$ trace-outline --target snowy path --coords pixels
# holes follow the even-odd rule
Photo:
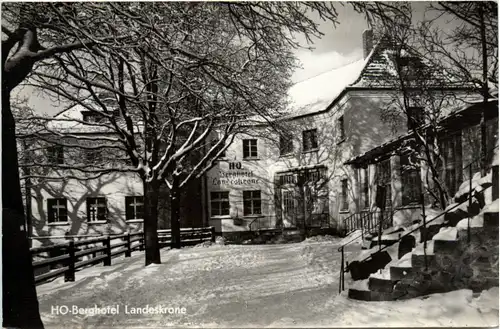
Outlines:
[[[143,254],[137,254],[129,259],[118,259],[113,267],[96,266],[77,273],[77,282],[65,283],[60,279],[38,287],[39,300],[43,319],[46,327],[110,327],[139,326],[144,327],[175,326],[234,327],[288,327],[321,326],[328,327],[351,326],[380,326],[408,324],[409,319],[420,319],[414,325],[498,325],[498,304],[491,310],[478,311],[477,307],[469,306],[472,296],[467,301],[467,291],[457,292],[451,298],[456,302],[464,299],[450,309],[442,305],[441,299],[431,298],[406,302],[378,303],[355,302],[338,295],[338,273],[340,257],[337,251],[337,245],[331,242],[312,242],[284,245],[240,246],[214,246],[207,248],[189,248],[171,251],[167,250],[162,251],[162,264],[143,267]],[[83,308],[92,308],[95,304],[99,307],[120,305],[119,315],[61,315],[51,314],[51,307],[65,305],[71,309],[73,305]],[[186,307],[186,314],[125,314],[125,308],[148,306]]]

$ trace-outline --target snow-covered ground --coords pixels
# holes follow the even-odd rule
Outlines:
[[[143,267],[144,257],[142,253],[136,253],[133,257],[116,259],[111,267],[97,266],[82,270],[76,274],[76,281],[66,283],[60,278],[37,288],[42,316],[46,328],[121,327],[286,327],[413,326],[498,326],[498,287],[478,299],[466,290],[414,300],[391,302],[362,302],[346,299],[346,293],[338,295],[338,283],[340,255],[337,251],[340,239],[327,239],[320,241],[311,239],[302,243],[281,245],[216,246],[162,251],[162,264]],[[125,308],[146,307],[152,307],[177,308],[177,314],[134,314],[127,314]],[[71,314],[73,307],[92,310],[95,306],[101,308],[119,306],[118,314],[91,315],[87,314]],[[360,246],[347,249],[347,259],[353,259]],[[58,306],[67,306],[70,312],[65,315],[55,313]],[[179,309],[185,307],[185,314],[179,314]]]

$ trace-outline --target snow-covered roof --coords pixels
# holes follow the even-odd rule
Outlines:
[[[88,112],[89,110],[85,107],[79,104],[78,104],[54,116],[54,120],[50,121],[47,125],[48,129],[61,132],[83,133],[90,132],[110,132],[109,128],[103,127],[104,126],[92,125],[83,123],[83,112]]]
[[[318,75],[314,77],[297,83],[291,87],[288,93],[291,116],[297,116],[316,112],[324,110],[339,96],[344,89],[356,80],[367,62],[365,59],[361,59],[347,65],[339,67]]]
[[[57,131],[61,133],[115,133],[116,131],[112,126],[109,120],[105,118],[103,118],[102,122],[97,123],[87,122],[84,121],[84,113],[86,112],[92,115],[99,115],[97,111],[90,111],[88,107],[78,104],[55,115],[53,119],[47,123],[47,129],[50,131]],[[125,121],[119,117],[116,117],[116,121],[119,126],[125,128]],[[140,122],[134,122],[134,128],[139,129],[140,125]]]

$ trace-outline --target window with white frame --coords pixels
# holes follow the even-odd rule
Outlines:
[[[258,139],[244,139],[243,142],[243,158],[246,159],[256,158],[258,157],[257,140]]]
[[[409,130],[412,129],[417,128],[425,123],[425,117],[424,108],[419,106],[411,106],[413,107],[408,107],[407,112],[407,126]]]
[[[93,164],[102,161],[102,150],[100,149],[84,149],[84,155],[87,163],[91,163]]]
[[[345,133],[345,127],[344,116],[340,116],[337,120],[337,131],[338,141],[340,142],[344,140],[346,138]]]
[[[287,155],[292,153],[293,151],[293,137],[288,134],[283,134],[281,135],[280,136],[279,143],[280,143],[279,147],[280,155]]]
[[[369,173],[368,168],[364,168],[361,173],[362,173],[362,192],[363,208],[366,209],[370,207],[370,203],[369,192],[370,188],[369,183]]]
[[[93,123],[99,123],[104,120],[104,116],[97,112],[89,111],[82,111],[82,115],[83,119],[84,122]]]
[[[444,163],[443,174],[445,183],[450,195],[454,195],[458,189],[463,180],[462,171],[462,136],[460,132],[448,135],[446,138],[441,141],[441,152],[443,156],[443,165]]]
[[[348,181],[347,179],[343,179],[342,181],[341,179],[341,196],[340,211],[347,211],[349,210],[348,197]]]
[[[318,148],[317,131],[317,129],[311,129],[303,131],[303,151],[307,152],[308,151],[314,150]]]
[[[61,145],[53,145],[47,148],[47,154],[48,162],[52,164],[64,164],[64,147]]]
[[[402,186],[402,205],[404,206],[414,204],[419,204],[421,195],[421,182],[420,171],[418,167],[414,158],[409,155],[402,155],[400,158],[401,182]]]
[[[211,210],[211,216],[226,216],[230,214],[229,193],[228,191],[218,191],[216,192],[211,192],[210,194]]]
[[[126,220],[133,220],[144,219],[144,200],[143,196],[126,196],[125,198]]]
[[[91,197],[87,198],[87,218],[88,222],[102,221],[106,221],[107,219],[107,209],[106,198],[102,197]]]
[[[62,222],[66,222],[68,221],[67,210],[67,199],[65,198],[52,198],[47,200],[48,222],[49,223]]]
[[[244,208],[243,210],[244,216],[259,215],[261,214],[261,192],[260,190],[257,190],[253,191],[243,191],[243,202]]]

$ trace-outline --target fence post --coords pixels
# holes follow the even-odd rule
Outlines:
[[[144,231],[139,233],[143,233],[138,236],[140,236],[139,243],[139,250],[142,251],[144,250],[145,235]]]
[[[75,263],[76,261],[75,256],[75,252],[74,241],[70,241],[69,243],[68,250],[69,257],[68,262],[68,268],[64,275],[64,281],[67,282],[74,282],[75,280]]]
[[[111,249],[110,236],[108,235],[107,234],[106,239],[104,242],[104,246],[106,247],[105,253],[106,251],[106,258],[104,258],[104,266],[110,266],[111,264]]]
[[[343,276],[344,272],[344,246],[342,246],[341,249],[341,266],[340,270],[339,285],[339,292],[340,294],[343,290],[343,280],[344,280]]]
[[[215,227],[213,226],[209,229],[211,229],[211,240],[214,244],[216,242],[215,231]]]
[[[127,232],[126,238],[127,246],[126,244],[127,248],[127,249],[125,253],[125,257],[131,257],[131,247],[130,236],[130,232]]]

